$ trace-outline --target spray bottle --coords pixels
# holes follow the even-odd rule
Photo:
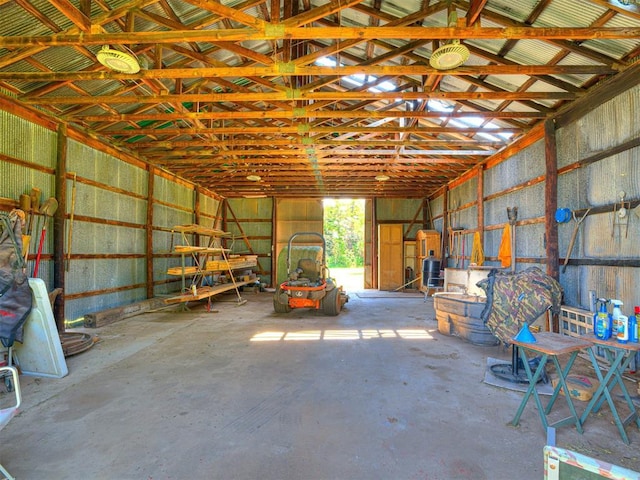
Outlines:
[[[607,311],[607,306],[608,300],[604,298],[599,298],[596,302],[596,307],[599,302],[600,306],[600,310],[594,315],[594,332],[596,337],[602,340],[607,340],[611,338],[612,332],[612,328],[611,315]]]
[[[621,308],[619,308],[623,306],[623,302],[619,300],[614,299],[610,300],[613,305],[612,319],[613,325],[613,334],[617,339],[619,343],[627,343],[629,336],[629,330],[628,317],[622,313]]]

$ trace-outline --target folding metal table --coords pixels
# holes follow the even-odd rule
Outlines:
[[[590,340],[563,335],[551,332],[542,332],[535,334],[536,342],[532,343],[519,341],[513,338],[512,344],[519,347],[519,354],[529,381],[529,386],[511,424],[517,427],[525,407],[532,395],[534,398],[545,433],[548,427],[557,427],[569,424],[574,424],[578,432],[582,433],[582,424],[573,404],[569,390],[566,384],[566,379],[573,365],[579,351],[585,348],[589,349],[593,345]],[[546,408],[543,407],[536,386],[549,358],[551,359],[559,378],[556,386]],[[547,418],[562,388],[565,393],[565,398],[571,414],[570,416],[550,424]],[[535,371],[531,371],[527,357],[526,351],[541,355],[541,359]],[[569,358],[564,368],[560,364],[558,357],[569,353]]]
[[[640,420],[636,409],[627,390],[622,377],[623,372],[640,349],[640,344],[629,342],[624,344],[612,339],[608,340],[602,340],[593,336],[588,339],[601,348],[610,366],[601,367],[592,348],[588,349],[589,355],[600,384],[587,406],[580,419],[582,426],[591,412],[598,412],[605,400],[609,405],[622,439],[626,444],[630,442],[625,430],[626,426],[635,421],[636,425],[640,428]],[[625,419],[621,419],[613,401],[611,393],[615,385],[619,386],[630,413]],[[607,374],[603,376],[602,371],[608,368]]]

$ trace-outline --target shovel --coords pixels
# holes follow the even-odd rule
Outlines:
[[[44,215],[42,231],[41,231],[35,265],[34,268],[33,277],[37,277],[38,273],[39,267],[44,241],[46,234],[46,229],[48,217],[52,217],[55,213],[58,207],[58,202],[54,197],[50,197],[42,204],[40,208],[40,212]]]
[[[31,203],[31,199],[30,195],[26,194],[22,194],[19,201],[20,209],[24,211],[26,215],[29,215],[27,225],[31,222],[32,210]],[[23,257],[26,263],[29,250],[29,247],[31,236],[27,226],[24,230],[22,235]]]

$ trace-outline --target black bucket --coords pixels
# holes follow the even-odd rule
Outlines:
[[[423,260],[422,271],[422,281],[424,287],[438,287],[440,278],[440,261],[432,257],[428,257]]]

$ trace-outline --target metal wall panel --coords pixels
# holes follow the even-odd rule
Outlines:
[[[381,223],[392,221],[397,221],[401,220],[405,221],[408,225],[415,216],[417,211],[422,208],[423,203],[423,199],[406,199],[384,198],[376,199],[376,209],[377,221]],[[420,213],[417,218],[421,229],[422,221],[422,214]]]
[[[208,228],[220,228],[220,219],[216,218],[221,200],[201,192],[199,192],[200,216],[200,224]]]
[[[145,228],[147,203],[146,199],[147,191],[147,171],[71,139],[67,147],[67,172],[77,175],[71,254],[82,256],[71,260],[65,280],[65,295],[71,295],[103,291],[99,294],[90,294],[84,297],[70,298],[65,301],[65,316],[69,319],[79,318],[86,314],[146,298],[146,290],[142,288],[127,288],[136,285],[144,285],[146,281],[146,232]],[[74,179],[67,178],[67,214],[71,214],[71,195]],[[140,227],[106,224],[104,220],[117,223],[135,224]],[[116,258],[120,255],[138,254],[140,257]],[[124,289],[116,292],[104,291],[110,289]],[[122,191],[131,192],[130,196]]]
[[[54,169],[55,165],[57,137],[56,133],[32,123],[5,111],[0,110],[0,154],[39,166]],[[55,177],[51,174],[8,162],[0,162],[0,196],[10,198],[18,199],[21,194],[29,192],[33,186],[42,190],[42,198],[46,199],[54,194]]]
[[[162,176],[155,175],[154,182],[154,198],[162,203],[153,203],[153,220],[154,224],[153,239],[154,253],[170,253],[173,246],[183,243],[180,234],[171,232],[171,228],[178,225],[193,224],[195,220],[193,209],[195,197],[195,192],[193,188],[172,181]],[[180,256],[174,256],[154,258],[153,263],[154,281],[165,281],[171,279],[177,281],[170,283],[161,283],[153,287],[155,295],[166,294],[179,288],[178,277],[171,277],[166,274],[168,268],[180,266]],[[195,243],[194,239],[190,238],[190,241]]]
[[[276,257],[276,265],[283,263],[278,258],[287,245],[290,237],[295,233],[300,232],[315,232],[323,234],[323,224],[324,220],[323,215],[323,207],[322,200],[316,199],[292,199],[289,198],[277,200],[275,206],[276,211],[277,225],[274,226],[276,239],[273,252]],[[286,268],[283,272],[272,272],[272,275],[280,279],[286,277]],[[296,242],[296,244],[304,245],[304,238],[300,238],[301,242]],[[313,239],[314,244],[318,243]]]
[[[636,147],[602,159],[583,168],[571,171],[559,178],[559,207],[574,209],[609,206],[611,211],[587,216],[581,226],[571,258],[591,258],[606,261],[610,259],[638,259],[640,251],[637,240],[640,234],[640,217],[630,215],[628,225],[616,225],[613,205],[619,201],[618,191],[626,191],[626,200],[640,200],[640,148]],[[606,151],[640,135],[640,125],[638,114],[640,106],[640,87],[636,86],[593,110],[578,121],[559,130],[557,134],[558,144],[559,165],[564,166]],[[640,268],[609,266],[581,266],[568,268],[566,273],[561,275],[561,282],[565,288],[565,303],[590,309],[588,291],[595,291],[598,297],[617,298],[625,302],[625,312],[631,311],[632,305],[640,305]],[[560,244],[560,255],[564,256],[569,237],[573,230],[573,221],[571,226],[559,226]]]
[[[611,210],[587,216],[581,225],[570,258],[584,258],[598,260],[638,259],[640,252],[637,240],[640,236],[640,217],[631,215],[628,225],[615,225],[614,204],[620,201],[617,191],[626,191],[626,200],[640,200],[640,148],[636,147],[576,169],[570,169],[558,178],[558,207],[576,210],[594,207],[611,206]],[[484,249],[486,257],[495,257],[502,238],[503,226],[508,222],[507,207],[518,207],[518,221],[526,224],[516,226],[516,255],[528,260],[517,265],[518,270],[536,265],[544,270],[546,253],[544,241],[545,228],[542,219],[556,212],[545,212],[544,181],[511,191],[508,190],[545,175],[544,141],[539,141],[484,172],[484,195],[493,197],[484,203],[484,227],[499,227],[485,230]],[[639,136],[640,87],[636,86],[618,97],[596,108],[584,117],[556,132],[558,168],[565,167],[610,149]],[[640,303],[640,268],[613,266],[571,266],[559,277],[564,289],[564,302],[571,306],[589,308],[589,291],[595,291],[597,296],[622,299],[630,312],[631,307]],[[448,193],[450,208],[474,202],[475,198],[474,179],[452,189]],[[559,252],[561,259],[566,256],[575,223],[571,221],[564,224],[558,224]],[[470,229],[473,219],[470,207],[456,214],[460,226]],[[438,197],[431,205],[442,205],[442,197]],[[441,207],[434,211],[434,216],[441,215]]]
[[[233,221],[233,215],[226,216],[228,221],[226,230],[232,233],[235,239],[233,243],[232,253],[241,254],[248,254],[252,253],[258,255],[259,268],[265,273],[260,275],[262,283],[271,284],[271,274],[272,218],[273,200],[269,198],[259,199],[227,199],[228,204],[240,224]],[[267,237],[262,239],[251,237]],[[243,235],[247,237],[245,242]],[[251,250],[247,245],[248,241]]]
[[[423,199],[397,199],[381,198],[376,200],[376,219],[378,223],[393,222],[403,221],[403,235],[405,240],[414,240],[418,230],[423,229],[423,208],[425,203]]]

